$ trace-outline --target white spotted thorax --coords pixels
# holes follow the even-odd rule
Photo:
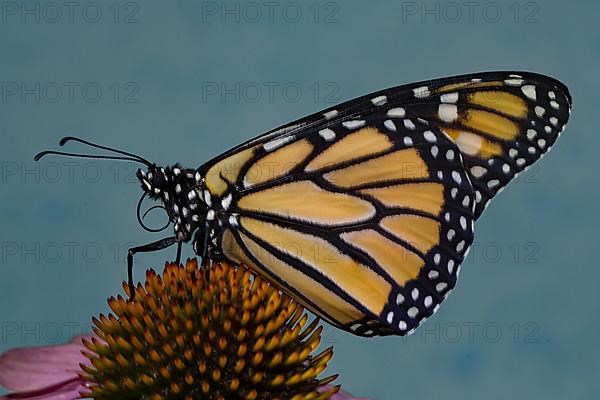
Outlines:
[[[204,179],[198,170],[187,169],[176,166],[163,168],[154,166],[148,169],[148,171],[138,170],[137,176],[141,183],[143,189],[151,199],[162,201],[172,223],[176,240],[182,242],[188,242],[194,237],[194,250],[200,250],[214,248],[213,238],[205,238],[204,235],[214,236],[216,227],[219,223],[216,216],[223,206],[229,206],[225,198],[222,204],[213,204],[209,192],[203,188],[204,184]],[[227,199],[231,203],[231,194]]]

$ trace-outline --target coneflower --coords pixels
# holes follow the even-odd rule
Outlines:
[[[318,379],[334,352],[331,347],[315,355],[311,354],[319,345],[322,328],[316,320],[308,324],[308,316],[300,305],[259,277],[255,277],[247,270],[224,262],[215,264],[209,268],[198,268],[197,260],[188,260],[187,265],[167,264],[162,277],[151,270],[147,272],[145,286],[137,285],[135,301],[131,302],[121,296],[110,298],[108,303],[113,313],[93,320],[96,338],[85,342],[92,366],[82,366],[84,380],[89,383],[89,392],[81,394],[98,400],[129,399],[291,399],[328,399],[337,388],[320,393],[316,389],[334,380],[335,376]],[[123,285],[128,296],[128,287]]]
[[[112,313],[94,318],[94,334],[66,345],[11,350],[0,356],[0,384],[17,391],[0,399],[66,399],[82,397],[117,400],[122,399],[279,399],[283,400],[318,399],[354,399],[330,384],[337,376],[320,377],[333,353],[332,347],[314,354],[320,343],[322,328],[317,320],[310,321],[301,305],[243,267],[236,267],[226,262],[200,268],[195,258],[184,265],[167,264],[162,276],[151,270],[147,272],[145,285],[137,285],[135,300],[130,302],[128,286],[124,284],[125,296],[111,297],[108,301]],[[81,350],[85,357],[76,356]]]

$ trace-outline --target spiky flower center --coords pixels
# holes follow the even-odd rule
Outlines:
[[[85,367],[82,376],[88,383],[89,392],[81,395],[98,399],[272,399],[328,399],[338,388],[320,394],[316,389],[334,380],[335,376],[317,379],[333,355],[332,347],[316,355],[311,354],[319,345],[322,328],[315,319],[310,324],[302,306],[259,277],[254,276],[246,269],[225,262],[199,268],[196,260],[188,260],[187,265],[167,264],[161,277],[152,270],[147,271],[145,285],[137,285],[135,301],[128,301],[120,295],[107,301],[113,313],[93,320],[97,337],[85,343],[92,366]]]

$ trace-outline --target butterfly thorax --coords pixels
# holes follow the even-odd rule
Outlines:
[[[193,169],[182,168],[177,164],[171,167],[161,167],[153,166],[146,171],[139,170],[137,176],[141,183],[144,191],[151,199],[162,201],[170,219],[174,226],[175,237],[178,241],[187,242],[191,240],[193,235],[199,228],[203,228],[209,210],[202,197],[202,178],[199,172]]]

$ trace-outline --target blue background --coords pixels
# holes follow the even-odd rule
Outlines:
[[[265,3],[181,2],[154,1],[79,3],[71,17],[60,1],[61,16],[47,3],[26,2],[34,14],[23,13],[21,2],[2,2],[0,29],[1,133],[0,241],[2,248],[0,271],[0,349],[66,341],[71,333],[88,329],[91,316],[107,310],[106,297],[120,292],[120,283],[125,277],[125,250],[129,244],[145,244],[161,235],[144,232],[136,223],[134,209],[141,191],[131,176],[134,165],[53,158],[35,165],[31,157],[39,150],[56,148],[58,139],[70,133],[138,153],[160,164],[179,162],[194,167],[240,142],[279,125],[344,100],[390,86],[454,74],[503,69],[528,70],[556,76],[570,87],[575,102],[571,121],[554,150],[494,201],[477,225],[476,244],[464,266],[458,286],[437,315],[412,336],[363,339],[327,327],[323,345],[336,345],[329,372],[341,374],[338,382],[351,393],[376,399],[486,398],[593,399],[600,390],[598,332],[600,328],[598,249],[598,106],[600,54],[599,3],[594,1],[506,1],[465,3],[423,2],[275,2],[273,15]],[[146,266],[160,266],[174,255],[170,252],[138,256],[137,278]]]

